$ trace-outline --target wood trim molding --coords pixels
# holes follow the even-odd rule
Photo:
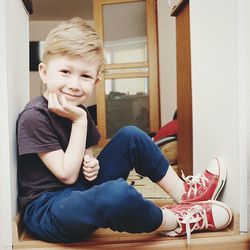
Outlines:
[[[103,4],[113,4],[126,3],[137,2],[142,1],[146,1],[144,0],[103,0],[102,3]]]
[[[192,90],[191,67],[191,60],[190,37],[190,25],[189,8],[189,4],[185,4],[181,10],[176,17],[176,25],[177,59],[177,99],[178,121],[178,172],[181,176],[180,170],[183,170],[186,176],[193,174],[193,139],[192,116]],[[186,0],[185,3],[189,3]]]
[[[22,0],[23,3],[25,7],[25,9],[29,16],[30,15],[33,13],[33,7],[32,0]]]
[[[156,1],[154,0],[147,0],[146,2],[147,16],[147,22],[148,44],[148,52],[149,74],[149,93],[150,91],[149,100],[150,112],[149,117],[150,127],[150,131],[154,132],[158,131],[160,125],[159,112],[159,90],[158,67],[158,51],[157,34],[156,11],[157,6],[156,5]]]
[[[150,75],[146,72],[142,72],[138,73],[125,73],[109,74],[103,74],[105,75],[105,79],[117,79],[132,78],[142,78],[146,77],[145,78],[149,76]]]
[[[177,3],[178,4],[174,6],[172,12],[171,11],[171,16],[176,16],[181,12],[185,5],[189,3],[189,0],[181,0]]]
[[[144,68],[149,66],[148,63],[149,62],[139,62],[137,63],[129,63],[113,64],[105,64],[104,69],[104,70],[113,69],[120,69],[135,68]]]
[[[100,140],[98,144],[99,147],[103,147],[106,143],[107,132],[106,121],[106,111],[105,113],[106,108],[105,91],[104,79],[102,78],[101,82],[96,86],[96,99],[98,100],[97,111],[97,123],[98,129],[102,135]],[[102,0],[96,0],[93,2],[94,12],[94,23],[96,31],[98,32],[102,40],[103,40],[103,32],[102,11]]]

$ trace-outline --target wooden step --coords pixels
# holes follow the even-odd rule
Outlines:
[[[43,250],[47,249],[51,250],[70,249],[127,249],[131,248],[136,249],[172,249],[176,250],[187,249],[187,244],[186,237],[176,237],[174,238],[162,236],[154,232],[150,233],[134,234],[113,232],[109,229],[98,229],[87,241],[71,244],[59,244],[49,243],[34,239],[21,224],[19,213],[13,223],[13,249],[36,250]],[[231,249],[235,250],[238,249],[242,250],[249,249],[250,235],[239,235],[239,213],[234,212],[232,223],[224,230],[216,232],[211,232],[193,233],[191,236],[191,244],[189,245],[189,249],[206,250],[216,249],[220,250],[227,249]],[[161,206],[166,204],[164,200],[156,200],[157,205]]]

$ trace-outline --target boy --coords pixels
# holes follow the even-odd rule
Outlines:
[[[216,199],[225,182],[226,172],[220,160],[214,159],[206,171],[201,175],[194,177],[186,177],[183,182],[173,170],[158,148],[144,132],[132,126],[126,127],[120,130],[102,151],[96,159],[92,154],[91,147],[97,144],[100,136],[86,108],[82,105],[89,96],[100,79],[100,73],[103,62],[103,49],[100,39],[93,29],[80,18],[74,18],[63,23],[50,32],[45,42],[42,62],[39,66],[39,72],[42,82],[47,86],[44,94],[30,101],[18,118],[17,125],[19,194],[18,198],[23,217],[23,222],[32,234],[38,238],[50,242],[74,242],[83,240],[99,228],[110,228],[115,231],[135,233],[158,231],[167,235],[185,235],[186,231],[190,232],[200,230],[218,230],[227,226],[230,222],[232,217],[231,210],[224,204],[209,199]],[[127,184],[125,180],[134,167],[139,174],[149,177],[174,198],[178,205],[168,206],[160,208],[144,198],[131,186]]]

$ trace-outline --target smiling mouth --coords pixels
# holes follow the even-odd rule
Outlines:
[[[61,93],[68,97],[73,98],[79,98],[83,96],[81,95],[72,94],[63,92]]]

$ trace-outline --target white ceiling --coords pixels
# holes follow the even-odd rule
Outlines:
[[[32,0],[33,8],[33,14],[30,16],[30,20],[34,21],[35,20],[64,20],[69,19],[75,16],[77,16],[81,17],[86,20],[93,20],[93,1],[91,0]]]

